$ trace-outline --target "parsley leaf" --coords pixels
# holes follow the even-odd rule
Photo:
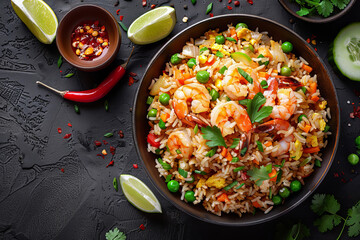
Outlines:
[[[310,13],[310,9],[307,8],[302,6],[301,9],[296,12],[299,16],[305,16],[309,14]]]
[[[251,180],[255,181],[255,182],[257,186],[261,186],[264,180],[266,180],[270,179],[269,175],[268,175],[271,171],[272,170],[268,171],[268,168],[264,166],[262,166],[258,169],[259,168],[254,168],[250,170],[247,171],[247,175],[249,175]]]
[[[201,130],[203,134],[203,138],[210,141],[205,142],[207,143],[205,144],[210,147],[214,147],[219,146],[227,147],[224,139],[222,136],[220,129],[216,126],[211,127],[209,126],[205,127],[202,127]]]
[[[350,209],[348,211],[348,215],[349,217],[347,221],[347,226],[349,226],[348,230],[348,234],[350,237],[354,237],[359,235],[360,233],[360,200],[357,204]]]
[[[332,230],[334,227],[335,226],[339,225],[341,221],[341,217],[337,215],[330,215],[326,214],[324,215],[323,215],[319,218],[315,220],[314,225],[317,226],[319,231],[323,233],[329,230]]]
[[[328,17],[333,11],[333,4],[329,1],[331,0],[324,0],[319,3],[319,4],[316,8],[320,16],[321,15],[325,17]]]
[[[242,101],[238,103],[242,104],[246,104],[248,114],[252,123],[257,122],[259,122],[270,115],[272,112],[273,107],[269,106],[263,106],[260,110],[260,108],[266,101],[266,97],[265,99],[264,95],[260,92],[256,94],[252,100],[248,99],[247,100],[246,102],[242,100]]]
[[[341,10],[345,8],[350,1],[351,0],[331,0],[331,3],[335,6],[339,8]]]
[[[233,141],[232,145],[228,148],[234,149],[232,148],[237,148],[235,147],[239,144],[240,140],[239,138],[234,138]]]
[[[106,234],[105,236],[107,240],[126,240],[126,235],[122,232],[120,232],[118,228],[114,228],[114,230],[109,230]]]

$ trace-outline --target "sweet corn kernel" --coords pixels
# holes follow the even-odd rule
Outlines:
[[[327,102],[328,101],[323,100],[325,101],[322,101],[319,105],[320,109],[322,109],[322,110],[326,108]]]
[[[241,39],[246,39],[244,40],[249,41],[251,38],[251,31],[249,29],[245,28],[241,28],[237,33],[237,37]]]
[[[323,131],[325,129],[326,125],[326,123],[324,119],[320,119],[319,122],[319,127],[320,131]]]
[[[301,157],[303,152],[302,147],[302,145],[300,141],[298,140],[296,140],[294,145],[295,149],[295,151],[290,151],[290,157],[295,160],[299,160]]]
[[[230,53],[226,51],[223,49],[222,49],[219,51],[225,55],[230,56]]]
[[[308,136],[306,140],[308,144],[309,143],[312,147],[317,147],[318,145],[317,137],[313,135],[309,136]]]
[[[199,57],[199,62],[202,64],[204,64],[207,60],[208,59],[207,56],[201,55]]]
[[[98,36],[98,32],[97,31],[93,31],[95,32],[92,32],[92,36],[94,36],[94,37]]]
[[[103,48],[104,47],[108,46],[108,42],[105,42],[105,40],[102,44]]]
[[[218,78],[215,82],[215,86],[220,90],[223,90],[222,81],[219,79]]]
[[[257,42],[257,40],[255,39],[251,39],[250,42],[250,44],[255,45]]]
[[[211,46],[211,50],[215,52],[216,51],[220,51],[222,49],[222,45],[220,45],[216,43]]]
[[[93,54],[94,50],[93,47],[89,47],[85,50],[84,54],[86,55],[90,55]]]
[[[77,55],[80,55],[81,52],[80,49],[77,49],[76,52]]]

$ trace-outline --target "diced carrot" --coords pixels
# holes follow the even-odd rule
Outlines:
[[[217,197],[217,201],[222,202],[229,201],[228,195],[226,193],[222,193],[221,195]]]
[[[262,77],[268,79],[270,75],[266,72],[259,72],[259,77]]]
[[[258,165],[259,165],[259,160],[258,162],[255,158],[253,161],[253,163],[254,163]]]
[[[179,70],[175,70],[174,74],[174,78],[179,81],[179,83],[183,85],[185,80],[185,79],[181,71]]]
[[[312,71],[312,68],[309,66],[305,64],[302,65],[302,69],[303,69],[309,73]]]
[[[268,174],[270,178],[270,181],[274,181],[275,182],[277,178],[277,171],[274,169],[272,169],[272,172]]]
[[[303,149],[303,153],[315,153],[320,151],[320,148],[318,147],[313,147],[309,148],[305,148]]]
[[[316,92],[317,88],[317,83],[315,82],[314,82],[310,83],[309,93],[310,92],[312,94]]]
[[[253,204],[252,205],[256,208],[261,208],[261,205],[256,201],[251,203]]]
[[[232,36],[235,40],[239,40],[237,38],[236,32],[236,29],[234,28],[230,28],[230,32],[231,38]]]
[[[272,142],[271,141],[267,141],[263,144],[267,147],[268,147],[272,145]]]
[[[317,96],[312,96],[311,99],[312,101],[317,102],[319,99],[319,97]]]
[[[221,155],[224,157],[227,155],[227,149],[224,147],[222,147]]]
[[[229,161],[231,161],[233,157],[232,156],[229,152],[227,152],[226,159]]]
[[[170,116],[170,114],[166,113],[162,114],[161,114],[160,118],[164,121],[162,122],[166,122],[167,120]]]
[[[310,130],[311,128],[311,125],[305,124],[307,125],[303,128],[303,132],[304,130],[307,134]]]

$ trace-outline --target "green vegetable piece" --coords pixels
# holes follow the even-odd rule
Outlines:
[[[165,93],[163,93],[159,96],[159,100],[162,105],[167,106],[169,103],[170,98],[169,94]]]
[[[269,64],[269,60],[268,60],[264,62],[260,61],[259,62],[258,61],[259,65],[263,65],[267,66]],[[261,53],[257,58],[265,58]]]
[[[226,40],[236,43],[237,43],[236,39],[235,39],[231,37],[226,37]]]
[[[198,0],[191,0],[192,4],[195,5],[197,1]]]
[[[232,171],[237,172],[243,170],[245,167],[246,166],[241,166],[236,168]]]
[[[277,175],[276,184],[278,184],[281,180],[283,171],[281,170],[283,169],[280,169]]]
[[[276,196],[273,196],[272,200],[275,206],[276,205],[280,205],[282,202],[282,197],[278,195],[274,195]]]
[[[193,183],[195,180],[195,178],[192,174],[191,176],[192,180],[188,181],[185,182],[189,183]]]
[[[189,202],[194,202],[196,199],[194,191],[188,191],[184,194],[186,195],[184,196],[186,201]]]
[[[262,80],[260,83],[260,85],[261,85],[263,89],[267,89],[269,87],[267,81],[266,80]]]
[[[296,12],[299,16],[304,16],[308,15],[311,11],[311,10],[305,7],[301,6],[301,9]]]
[[[154,99],[152,96],[148,96],[146,103],[146,104],[151,105]]]
[[[224,73],[228,68],[225,66],[223,66],[219,71],[220,74],[224,75]]]
[[[316,159],[314,163],[316,167],[321,167],[321,163],[322,164],[320,160]]]
[[[170,181],[172,177],[172,174],[168,174],[170,175],[167,175],[165,181],[166,183]]]
[[[245,148],[241,149],[240,154],[242,157],[246,154],[247,150],[247,147],[243,147]]]
[[[210,93],[211,99],[212,101],[216,101],[219,97],[219,93],[214,89],[211,89]]]
[[[60,68],[63,62],[62,58],[61,54],[57,62],[58,69],[59,68]]]
[[[302,186],[300,181],[296,180],[292,181],[290,185],[290,189],[294,192],[297,192],[301,190]]]
[[[207,175],[207,173],[203,171],[199,170],[194,170],[194,171],[196,174]]]
[[[69,78],[73,76],[75,74],[73,73],[69,73],[64,76],[65,78]]]
[[[356,136],[355,143],[355,144],[357,147],[360,146],[360,136],[358,136],[357,138]]]
[[[348,220],[346,223],[347,226],[349,226],[348,229],[348,233],[349,237],[355,237],[359,235],[360,235],[360,202],[357,203],[357,204],[348,210]]]
[[[178,154],[181,154],[181,152],[178,148],[175,152]]]
[[[311,157],[308,157],[302,161],[299,166],[301,167],[304,166],[311,161]]]
[[[155,152],[157,155],[160,155],[164,153],[164,149],[156,149]]]
[[[234,138],[232,144],[229,148],[234,149],[232,148],[236,148],[236,146],[238,146],[240,142],[240,138]]]
[[[106,233],[105,238],[106,236],[106,240],[126,240],[126,235],[122,232],[120,232],[118,228],[114,228],[113,230],[110,230]]]
[[[188,60],[187,64],[189,68],[194,68],[192,67],[196,66],[196,59],[194,58],[192,58]]]
[[[171,165],[165,162],[160,158],[157,159],[158,161],[162,166],[164,170],[168,170],[172,169]]]
[[[125,24],[121,21],[118,21],[118,22],[122,29],[126,32],[128,31],[128,29]]]
[[[117,179],[118,178],[114,177],[113,182],[113,186],[116,191],[118,191],[118,184]]]
[[[301,114],[298,118],[298,122],[300,123],[304,117],[307,118],[307,116],[303,114]]]
[[[217,51],[215,55],[220,58],[223,58],[224,57],[223,53],[222,53],[219,51]]]
[[[237,182],[239,181],[235,181],[223,188],[225,191],[231,190],[230,189],[232,188],[239,183]]]
[[[225,37],[223,35],[219,35],[215,37],[215,42],[218,44],[224,44],[225,42]]]
[[[323,131],[324,132],[328,132],[330,130],[330,126],[328,125],[326,125]]]
[[[162,129],[166,129],[165,123],[161,118],[159,122],[159,127]]]
[[[268,171],[268,169],[264,166],[260,166],[260,168],[254,168],[250,170],[247,171],[247,175],[251,177],[249,178],[254,181],[256,181],[255,182],[257,186],[261,186],[264,180],[266,180],[270,179],[269,175],[268,175],[271,171],[272,170]]]
[[[209,126],[205,127],[202,127],[201,130],[203,134],[202,137],[207,140],[210,140],[206,142],[206,145],[210,147],[215,147],[220,146],[227,147],[224,139],[222,136],[220,129],[216,126],[211,127]]]
[[[169,191],[174,193],[178,191],[179,189],[179,182],[175,180],[172,180],[168,182],[167,185]]]
[[[172,54],[170,61],[173,65],[179,64],[181,62],[181,58],[180,58],[178,53],[177,53],[173,55]]]
[[[251,57],[246,54],[247,53],[239,52],[233,52],[235,53],[231,53],[230,56],[230,57],[235,60],[234,61],[238,63],[241,62],[242,62],[247,65],[250,65],[252,61]]]
[[[207,7],[206,11],[206,15],[210,13],[211,12],[213,7],[213,3],[210,3]]]
[[[200,55],[201,54],[204,52],[210,50],[206,47],[202,47],[199,51],[200,51]]]
[[[108,111],[109,109],[109,105],[108,100],[105,100],[104,105],[105,110]]]
[[[272,113],[272,109],[274,109],[270,106],[263,106],[260,110],[260,108],[266,101],[266,97],[265,99],[264,95],[260,92],[256,94],[252,100],[250,99],[249,98],[246,102],[247,110],[249,116],[252,123],[259,122],[270,115]],[[246,103],[242,101],[240,104]]]
[[[304,87],[301,87],[301,89],[305,95],[307,91],[306,87],[302,86]]]
[[[286,198],[290,196],[290,192],[288,188],[286,187],[284,187],[280,189],[279,194],[282,198]]]
[[[253,45],[250,44],[246,47],[244,47],[244,50],[248,50],[252,52],[254,52],[254,48]]]
[[[334,9],[333,5],[330,0],[324,0],[322,1],[316,5],[316,9],[319,14],[320,15],[324,17],[328,17],[332,13]]]
[[[246,184],[244,183],[242,183],[237,187],[234,189],[239,189]]]
[[[197,72],[196,77],[196,78],[198,81],[199,82],[204,84],[208,82],[210,78],[210,76],[209,72],[202,70],[204,71],[201,71]]]
[[[179,174],[185,178],[187,178],[188,174],[189,173],[185,170],[179,167],[178,170]]]
[[[240,159],[237,157],[233,157],[231,162],[238,162]]]
[[[264,152],[263,146],[261,142],[260,141],[256,141],[257,146],[260,152]]]
[[[113,136],[113,133],[109,132],[107,133],[105,133],[104,136],[105,137],[109,138]]]
[[[252,84],[253,82],[252,76],[251,78],[250,75],[240,68],[238,67],[237,69],[240,74],[250,83]]]
[[[80,111],[78,105],[75,104],[74,107],[74,109],[76,113],[80,113]]]
[[[286,66],[285,66],[281,68],[280,74],[283,76],[290,76],[292,72],[291,70],[292,69]]]
[[[155,108],[151,109],[150,109],[148,113],[148,117],[156,117],[157,113],[157,109],[153,109]]]
[[[284,53],[288,53],[292,51],[293,50],[293,46],[292,43],[291,43],[287,41],[281,44],[283,45],[281,47]]]
[[[243,23],[239,23],[236,25],[236,29],[241,28],[239,27],[244,28],[248,28],[247,24]]]
[[[347,159],[348,159],[348,162],[352,165],[357,165],[359,162],[359,157],[355,154],[350,154]]]
[[[198,131],[198,124],[196,124],[194,128],[194,134],[196,135]]]

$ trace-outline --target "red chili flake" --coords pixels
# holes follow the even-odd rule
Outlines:
[[[142,0],[142,5],[144,8],[147,4],[147,1],[146,0]]]
[[[306,39],[307,43],[310,43],[310,38],[308,38]]]
[[[95,145],[99,147],[100,146],[103,144],[99,141],[94,141]]]
[[[354,105],[354,101],[353,103],[350,104]]]
[[[110,146],[110,152],[113,156],[115,153],[116,148],[112,146]]]
[[[136,169],[138,169],[138,164],[133,164],[133,167]]]
[[[228,10],[232,10],[232,7],[231,6],[227,6]]]
[[[334,173],[334,177],[337,178],[339,177],[339,174],[338,173]]]
[[[97,154],[97,156],[99,156],[103,158],[104,159],[106,158],[101,154]]]
[[[125,16],[122,15],[119,17],[120,21],[123,21],[123,17]]]
[[[232,1],[233,0],[228,0],[228,4],[230,4]]]
[[[70,134],[64,134],[66,135],[62,138],[66,139],[70,138],[72,134],[68,133]]]
[[[157,6],[154,4],[153,4],[151,5],[151,9],[153,9]]]
[[[116,14],[119,15],[120,9],[118,9],[117,11],[116,9]]]
[[[137,76],[137,74],[133,72],[130,72],[129,75],[135,77]]]
[[[109,166],[113,166],[114,165],[114,161],[110,161],[108,165],[107,164],[106,168]]]
[[[104,145],[107,145],[109,143],[107,141],[103,140]]]
[[[213,13],[210,13],[209,16],[212,17],[214,16]]]
[[[134,78],[131,76],[130,75],[128,85],[131,86],[134,82]]]
[[[145,230],[145,228],[144,224],[141,224],[139,228],[142,230]]]
[[[342,175],[346,175],[345,174],[342,170],[341,173]]]
[[[64,172],[64,169],[62,168],[61,167],[61,172],[65,173]]]
[[[356,108],[355,104],[353,107],[353,110],[354,108],[353,112],[350,113],[350,118],[355,118],[356,117],[360,118],[360,106],[359,106]]]
[[[57,128],[58,133],[61,134],[62,133],[62,129],[61,128]]]
[[[341,180],[342,183],[346,183],[347,182],[343,177]]]
[[[62,70],[60,70],[60,73],[62,73]]]
[[[253,5],[253,1],[251,0],[247,0],[248,3],[252,5]]]
[[[317,48],[314,48],[315,51],[317,51]]]
[[[119,130],[119,133],[118,133],[121,139],[122,138],[124,137],[124,134],[122,130]]]
[[[167,71],[163,70],[163,74],[166,74],[166,72]]]
[[[70,123],[66,124],[70,127],[72,127],[72,124]]]
[[[241,5],[240,4],[240,2],[238,1],[234,1],[234,5],[237,6]]]

